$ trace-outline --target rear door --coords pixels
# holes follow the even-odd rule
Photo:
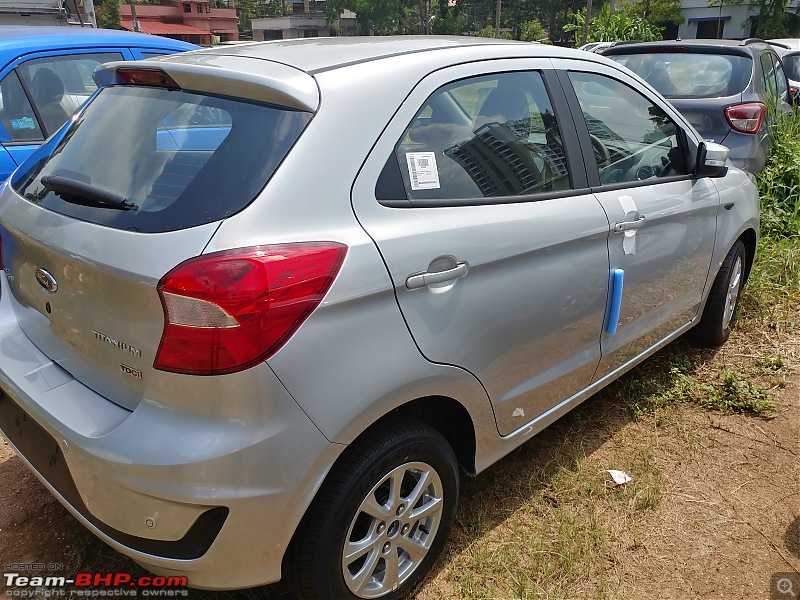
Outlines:
[[[697,314],[708,278],[715,238],[719,196],[711,180],[691,178],[693,136],[681,129],[681,121],[663,100],[643,94],[637,81],[616,70],[599,66],[590,74],[580,62],[563,60],[556,63],[567,71],[563,77],[565,88],[575,93],[572,104],[578,125],[583,127],[584,144],[592,150],[586,153],[589,183],[610,220],[612,232],[608,240],[610,268],[619,275],[612,282],[610,296],[619,300],[610,314],[618,312],[618,318],[606,323],[601,344],[603,357],[596,378],[600,378],[622,366],[689,323]]]
[[[472,372],[484,385],[492,401],[500,434],[507,435],[590,384],[600,357],[599,339],[606,302],[608,271],[607,241],[609,224],[601,205],[587,188],[580,149],[549,59],[520,59],[463,65],[436,72],[421,82],[403,104],[370,155],[353,189],[353,205],[359,220],[378,245],[392,279],[400,309],[422,354],[432,362],[456,365]]]

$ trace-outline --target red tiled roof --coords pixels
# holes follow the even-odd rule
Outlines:
[[[140,29],[143,33],[155,35],[211,35],[212,32],[182,24],[163,23],[161,22],[139,20]],[[132,31],[134,30],[131,22],[124,20],[121,24],[123,28]]]

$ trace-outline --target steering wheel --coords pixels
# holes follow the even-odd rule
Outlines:
[[[610,152],[603,142],[597,137],[595,135],[589,134],[591,144],[596,155],[599,159],[597,167],[600,168],[610,165]]]

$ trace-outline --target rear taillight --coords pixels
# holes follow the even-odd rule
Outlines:
[[[260,246],[208,254],[184,262],[163,277],[158,286],[165,316],[165,327],[153,367],[160,370],[197,375],[214,375],[241,371],[265,360],[279,350],[318,305],[333,282],[342,264],[347,250],[346,246],[331,242],[316,242]]]
[[[724,111],[727,121],[734,130],[742,133],[753,134],[759,130],[765,115],[766,107],[763,103],[749,103],[727,107]]]

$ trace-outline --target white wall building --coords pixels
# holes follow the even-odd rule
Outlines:
[[[718,0],[710,2],[699,0],[681,0],[681,12],[686,20],[679,28],[678,34],[681,39],[740,39],[755,37],[757,23],[758,7],[754,4],[745,3],[741,4],[724,4]],[[787,7],[788,12],[797,13],[798,0],[790,0]]]

